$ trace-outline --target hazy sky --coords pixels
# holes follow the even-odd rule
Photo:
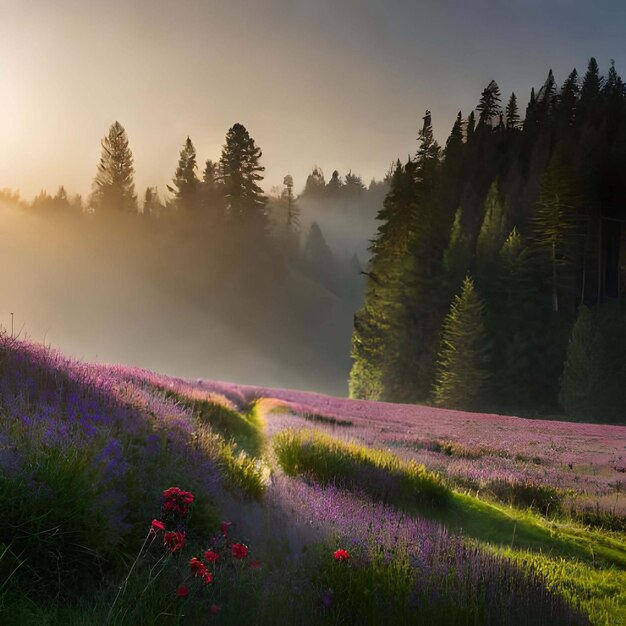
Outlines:
[[[44,187],[53,193],[60,184],[87,195],[99,156],[101,138],[116,118],[125,126],[135,158],[137,188],[140,195],[149,183],[163,190],[172,177],[183,142],[188,134],[197,148],[200,163],[218,157],[228,127],[241,121],[263,149],[267,191],[290,171],[299,190],[314,164],[319,164],[328,176],[335,167],[343,174],[350,168],[368,181],[374,176],[380,179],[393,159],[413,151],[423,109],[431,108],[437,137],[444,142],[459,108],[466,113],[476,105],[482,88],[495,77],[506,97],[515,89],[524,108],[532,85],[540,86],[551,66],[560,84],[574,66],[583,74],[589,57],[596,56],[604,73],[613,57],[619,72],[626,76],[626,3],[621,0],[462,0],[257,0],[0,0],[0,187],[18,188],[27,199]]]

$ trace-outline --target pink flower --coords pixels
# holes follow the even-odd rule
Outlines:
[[[224,521],[222,521],[220,525],[220,530],[223,536],[227,536],[229,529],[232,524],[232,522]]]
[[[213,604],[210,608],[210,612],[212,616],[217,616],[220,611],[220,607],[217,605]]]
[[[202,579],[205,585],[213,582],[214,579],[212,573],[205,571],[202,575]]]
[[[188,588],[185,586],[179,586],[177,590],[176,591],[176,596],[179,598],[186,598],[189,594]]]
[[[249,566],[252,568],[257,569],[261,567],[262,565],[261,561],[257,559],[254,559],[250,561]]]
[[[347,561],[349,558],[349,553],[344,549],[337,549],[333,554],[335,560],[340,561]]]
[[[242,559],[246,557],[248,552],[248,547],[244,544],[236,543],[232,543],[232,556],[237,559]]]

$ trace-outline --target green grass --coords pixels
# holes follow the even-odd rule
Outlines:
[[[587,563],[533,552],[507,548],[494,551],[513,561],[527,570],[533,570],[543,577],[548,588],[562,596],[569,604],[587,614],[594,626],[615,626],[619,624],[626,624],[626,571],[617,567],[599,568]],[[491,546],[483,546],[484,549],[493,550]]]
[[[445,505],[450,493],[440,476],[426,470],[424,466],[411,461],[406,462],[389,452],[368,448],[358,444],[339,440],[317,431],[307,430],[284,430],[274,437],[273,448],[279,463],[287,474],[293,476],[302,473],[311,473],[321,482],[333,481],[352,489],[358,489],[386,502],[401,503],[416,505]]]
[[[264,420],[256,402],[251,403],[240,412],[222,403],[213,400],[185,395],[164,387],[159,387],[165,396],[174,400],[192,411],[194,418],[201,424],[208,424],[226,439],[235,441],[238,447],[251,456],[258,457],[262,455],[264,443],[263,431],[265,426]]]

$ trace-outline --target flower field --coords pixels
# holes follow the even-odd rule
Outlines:
[[[175,379],[134,368],[78,363],[42,346],[0,336],[0,624],[14,624],[608,624],[622,624],[625,613],[626,561],[623,488],[626,428],[534,420],[440,410],[424,407],[349,401],[310,393]]]

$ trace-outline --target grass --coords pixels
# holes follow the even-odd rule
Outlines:
[[[367,448],[355,443],[345,442],[313,430],[285,430],[275,435],[273,449],[282,468],[289,475],[294,476],[300,473],[311,473],[321,482],[334,481],[349,488],[361,490],[385,502],[433,506],[443,506],[448,501],[449,491],[439,475],[427,471],[424,466],[413,462],[405,462],[389,452]]]

